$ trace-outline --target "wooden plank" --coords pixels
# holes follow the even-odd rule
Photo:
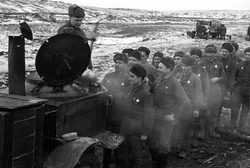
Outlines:
[[[44,133],[44,107],[39,107],[38,109],[37,107],[36,114],[36,121],[35,138],[35,151],[34,151],[35,153],[34,160],[36,164],[42,163],[43,159],[43,141],[44,137],[43,139]]]
[[[26,107],[35,106],[43,103],[47,101],[47,99],[42,99],[29,96],[24,96],[9,94],[0,93],[0,108],[5,109],[11,109],[9,110],[20,109]]]
[[[13,168],[29,168],[34,167],[34,152],[29,152],[31,153],[28,153],[24,155],[23,155],[20,157],[14,159],[13,162]]]
[[[26,154],[34,151],[35,141],[35,136],[33,135],[29,137],[28,137],[15,141],[14,140],[13,149],[13,159],[18,158],[23,155],[27,155]]]
[[[31,119],[25,120],[24,121],[16,123],[14,123],[13,137],[14,141],[16,141],[23,138],[33,135],[34,137],[35,131],[35,120],[36,122],[35,118]]]
[[[5,117],[4,122],[4,134],[3,151],[3,167],[12,167],[13,163],[12,162],[12,158],[13,142],[13,115],[12,113],[8,113],[3,117]]]
[[[36,111],[37,107],[33,107],[35,108],[29,108],[18,110],[14,113],[14,123],[21,122],[21,121],[31,119],[36,117]]]

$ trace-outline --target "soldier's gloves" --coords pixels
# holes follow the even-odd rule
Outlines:
[[[174,115],[175,114],[170,114],[172,115],[165,115],[164,117],[164,121],[169,122],[170,122],[175,120]]]
[[[219,81],[219,78],[217,77],[213,78],[211,78],[211,81],[214,83]]]
[[[145,149],[146,146],[147,136],[145,135],[141,135],[141,139],[140,137],[142,144],[142,145]]]
[[[195,117],[199,117],[199,111],[194,111],[193,114],[194,119]]]

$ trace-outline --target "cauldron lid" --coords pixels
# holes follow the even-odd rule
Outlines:
[[[45,41],[40,48],[37,53],[35,63],[36,69],[40,77],[44,80],[46,84],[53,87],[58,86],[63,86],[69,84],[85,71],[90,61],[91,51],[87,41],[83,38],[77,35],[66,33],[62,34],[59,34],[52,37]]]

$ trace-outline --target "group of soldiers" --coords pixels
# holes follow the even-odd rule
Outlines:
[[[246,128],[246,123],[249,110],[250,62],[250,48],[246,48],[244,52],[245,60],[243,61],[236,55],[239,45],[235,42],[227,42],[222,45],[220,55],[216,56],[218,52],[216,46],[212,44],[207,45],[204,50],[204,55],[200,48],[192,48],[188,54],[181,51],[175,52],[173,56],[164,57],[163,53],[159,51],[153,54],[152,63],[147,62],[151,51],[146,47],[142,46],[137,49],[126,48],[120,53],[116,53],[113,59],[115,66],[115,71],[108,74],[103,78],[102,83],[108,90],[108,94],[113,95],[113,102],[107,120],[107,130],[123,135],[125,138],[124,142],[119,146],[117,153],[117,164],[121,167],[141,167],[143,152],[147,146],[151,154],[153,163],[153,167],[165,167],[171,150],[176,151],[179,156],[184,158],[190,147],[198,147],[199,141],[204,139],[205,137],[220,138],[220,134],[216,133],[215,128],[221,126],[220,119],[223,104],[222,103],[225,97],[231,98],[231,120],[228,128],[236,129],[236,124],[241,107],[241,112],[238,130],[244,134],[249,134]],[[104,167],[108,164],[108,159],[104,158]]]
[[[123,135],[125,139],[123,143],[118,147],[117,154],[117,166],[127,168],[141,167],[142,163],[142,157],[146,149],[149,149],[152,157],[153,167],[158,167],[162,168],[167,165],[168,157],[171,151],[176,151],[180,157],[184,157],[190,146],[194,147],[198,147],[200,140],[204,139],[205,135],[214,138],[220,138],[219,134],[215,132],[215,128],[220,126],[220,117],[222,109],[223,97],[231,98],[231,119],[229,127],[235,129],[241,107],[241,112],[239,124],[239,131],[247,135],[246,123],[249,110],[250,62],[250,48],[244,49],[244,62],[236,54],[239,47],[237,43],[233,42],[226,42],[221,47],[221,55],[217,57],[217,47],[212,44],[206,46],[203,53],[200,48],[191,48],[189,54],[182,51],[175,52],[173,56],[166,56],[161,52],[154,53],[152,63],[147,62],[150,55],[150,49],[144,46],[134,49],[128,48],[114,55],[113,59],[115,67],[115,71],[108,74],[103,78],[102,83],[108,90],[108,94],[112,96],[113,100],[106,119],[107,120],[106,129],[114,133]],[[59,28],[58,33],[72,33],[80,36],[87,40],[95,38],[95,34],[88,38],[80,28],[85,15],[84,10],[80,7],[76,5],[69,6],[69,19],[68,23]],[[112,151],[108,149],[104,149],[103,168],[109,167]]]

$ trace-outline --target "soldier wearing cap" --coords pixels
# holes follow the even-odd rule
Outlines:
[[[129,76],[127,72],[128,62],[127,56],[121,53],[118,53],[114,55],[113,60],[115,64],[115,71],[110,73],[106,74],[101,83],[107,88],[108,92],[107,94],[111,96],[113,101],[112,100],[111,105],[109,111],[107,115],[106,124],[106,130],[119,134],[120,132],[120,128],[123,117],[125,112],[123,111],[125,106],[123,98],[123,92],[125,88],[129,85]],[[111,150],[108,149],[104,149],[103,166],[104,168],[108,168],[111,160]]]
[[[171,138],[172,131],[175,121],[181,120],[189,120],[193,116],[186,110],[190,108],[190,101],[187,96],[182,86],[172,74],[175,64],[173,58],[169,57],[165,57],[161,59],[158,71],[160,76],[157,80],[156,85],[153,96],[154,109],[155,115],[155,122],[149,138],[149,146],[152,157],[153,163],[155,167],[166,167],[169,154],[170,150]]]
[[[193,137],[191,143],[191,144],[193,147],[197,147],[198,145],[197,139],[204,139],[205,133],[205,124],[208,119],[210,115],[210,113],[207,107],[207,103],[209,90],[209,80],[207,71],[200,65],[202,55],[202,51],[198,48],[192,48],[190,52],[190,56],[194,58],[195,60],[194,64],[191,70],[194,73],[200,78],[202,85],[203,100],[203,104],[199,112],[200,112],[200,118],[199,116],[200,122],[202,124],[198,125],[198,124],[194,127],[193,132]]]
[[[141,65],[146,69],[147,73],[147,77],[149,80],[149,85],[152,87],[154,87],[150,85],[153,84],[158,77],[159,76],[157,70],[154,66],[149,63],[148,62],[147,60],[150,54],[150,50],[146,47],[141,46],[141,48],[140,46],[137,50],[140,52],[141,56]]]
[[[232,44],[228,43],[224,43],[223,45],[222,43],[222,54],[220,58],[218,59],[223,65],[226,77],[226,80],[221,82],[221,104],[219,110],[217,121],[217,126],[220,126],[220,117],[222,112],[223,104],[223,100],[225,99],[229,99],[232,91],[233,89],[234,84],[234,80],[235,66],[231,59],[230,58],[232,51],[233,53],[234,48]]]
[[[159,67],[160,60],[163,58],[163,53],[158,51],[157,52],[153,54],[152,64],[157,70]]]
[[[181,61],[182,57],[186,56],[184,55],[186,54],[182,51],[179,51],[175,52],[174,56],[173,56],[175,64],[175,67],[173,73],[174,77],[179,80],[181,77],[183,70],[183,65]]]
[[[214,57],[217,52],[217,48],[215,45],[211,44],[205,47],[205,52],[206,60],[202,61],[200,65],[207,70],[209,78],[209,87],[208,104],[208,108],[211,113],[211,116],[209,117],[208,124],[208,135],[213,138],[220,138],[220,135],[215,132],[215,128],[217,123],[217,116],[218,116],[221,99],[221,94],[220,83],[225,81],[226,79],[224,68],[222,63],[216,59]]]
[[[77,5],[73,5],[68,8],[69,21],[64,25],[62,26],[58,29],[58,34],[67,33],[72,33],[80,36],[84,38],[86,38],[86,34],[84,33],[80,27],[82,24],[82,20],[84,19],[85,15],[84,9]]]
[[[147,140],[149,132],[150,132],[154,122],[153,101],[152,96],[149,92],[144,86],[143,81],[147,74],[145,68],[138,64],[134,64],[131,68],[129,72],[129,78],[130,84],[124,91],[124,101],[126,104],[125,108],[126,112],[125,116],[122,121],[121,129],[120,134],[124,136],[125,138],[124,142],[118,147],[119,166],[125,168],[129,168],[133,167],[134,168],[141,167],[142,161],[143,150]]]
[[[181,84],[189,99],[191,103],[191,108],[186,110],[189,110],[193,117],[189,120],[179,120],[176,126],[178,127],[176,132],[178,132],[178,134],[177,138],[180,143],[181,147],[180,157],[185,157],[187,151],[190,146],[192,134],[193,126],[196,126],[193,124],[197,124],[198,118],[200,116],[199,112],[203,104],[203,101],[202,86],[200,78],[194,73],[191,70],[195,62],[195,58],[188,56],[182,58],[182,62],[184,66],[183,69],[183,74],[180,80],[180,84]],[[193,136],[193,139],[197,138]]]
[[[70,33],[75,34],[82,37],[86,40],[95,40],[96,38],[96,34],[92,33],[90,33],[87,37],[85,33],[80,27],[85,16],[85,11],[79,6],[74,4],[69,7],[68,10],[69,19],[67,23],[59,28],[57,34]],[[92,69],[93,68],[91,60],[88,67],[90,69]]]
[[[239,130],[240,132],[246,134],[250,135],[249,131],[247,131],[246,127],[246,123],[248,118],[248,114],[250,109],[250,47],[249,47],[245,49],[244,53],[245,57],[245,61],[240,62],[236,67],[235,74],[235,84],[231,98],[231,123],[230,123],[232,128],[235,128],[241,106],[242,106],[241,115],[240,114]]]
[[[233,46],[233,51],[231,53],[230,57],[229,57],[234,64],[235,67],[239,62],[243,61],[242,60],[237,54],[238,48],[239,50],[239,44],[238,46],[237,42],[231,41],[228,42]]]

